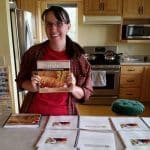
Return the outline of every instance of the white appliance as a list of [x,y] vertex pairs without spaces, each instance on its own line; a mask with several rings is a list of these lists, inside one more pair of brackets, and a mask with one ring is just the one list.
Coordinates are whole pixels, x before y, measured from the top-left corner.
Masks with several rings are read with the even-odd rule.
[[[32,24],[32,13],[30,12],[24,11],[16,8],[15,2],[14,4],[10,4],[10,9],[11,27],[12,32],[13,48],[14,56],[15,66],[15,70],[16,76],[18,73],[22,55],[23,55],[26,50],[33,45],[33,41]],[[25,93],[21,92],[18,91],[18,105],[21,106],[23,98]]]

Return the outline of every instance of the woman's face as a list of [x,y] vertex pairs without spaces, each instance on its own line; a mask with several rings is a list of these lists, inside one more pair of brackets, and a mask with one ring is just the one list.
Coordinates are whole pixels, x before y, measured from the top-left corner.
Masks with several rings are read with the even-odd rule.
[[47,36],[51,43],[52,42],[60,42],[64,40],[66,40],[66,35],[68,32],[70,28],[70,24],[66,24],[63,22],[58,21],[54,15],[53,12],[50,12],[46,15],[45,20],[45,29]]

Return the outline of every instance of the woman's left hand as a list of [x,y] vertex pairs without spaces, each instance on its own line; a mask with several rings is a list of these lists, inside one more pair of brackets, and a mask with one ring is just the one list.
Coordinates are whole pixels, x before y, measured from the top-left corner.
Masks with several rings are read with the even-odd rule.
[[83,98],[84,94],[83,89],[80,87],[76,85],[76,81],[77,82],[75,77],[73,73],[70,73],[68,76],[67,81],[68,87],[69,85],[69,90],[75,98],[79,99]]
[[67,83],[69,87],[77,85],[76,84],[76,79],[73,73],[72,72],[70,73],[69,74],[67,78]]

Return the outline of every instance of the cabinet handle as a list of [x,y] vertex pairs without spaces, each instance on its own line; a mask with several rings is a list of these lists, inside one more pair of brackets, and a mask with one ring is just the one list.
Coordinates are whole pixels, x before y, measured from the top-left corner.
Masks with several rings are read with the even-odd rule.
[[102,4],[102,9],[104,12],[104,1]]
[[132,83],[130,82],[135,82],[135,80],[126,80],[126,81]]
[[99,10],[101,11],[103,6],[102,5],[102,4],[99,0]]
[[128,71],[135,71],[135,69],[128,69]]
[[134,94],[128,93],[125,94],[128,95],[132,95]]
[[137,10],[137,12],[140,16],[140,5]]
[[143,10],[144,10],[142,5],[141,8],[141,15],[143,15]]

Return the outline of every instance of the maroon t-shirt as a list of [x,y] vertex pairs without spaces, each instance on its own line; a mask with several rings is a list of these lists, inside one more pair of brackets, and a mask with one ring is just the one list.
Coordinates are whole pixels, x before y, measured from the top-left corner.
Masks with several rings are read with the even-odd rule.
[[[38,93],[35,95],[33,100],[29,108],[29,112],[32,113],[40,113],[44,115],[68,115],[68,100],[69,94],[67,92],[63,92],[61,93]],[[67,60],[69,59],[66,54],[65,51],[59,52],[55,51],[51,49],[47,48],[47,53],[43,56],[43,60]]]

